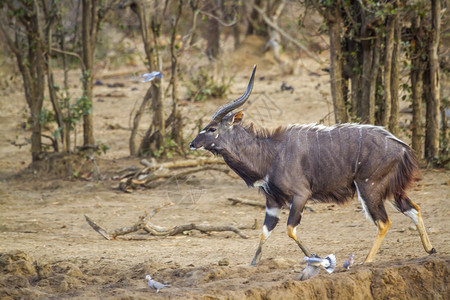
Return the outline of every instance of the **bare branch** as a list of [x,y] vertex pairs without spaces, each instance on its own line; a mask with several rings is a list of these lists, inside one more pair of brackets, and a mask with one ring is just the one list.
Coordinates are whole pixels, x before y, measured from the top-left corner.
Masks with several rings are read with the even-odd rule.
[[83,60],[80,55],[74,52],[66,51],[57,48],[53,48],[52,46],[51,51],[53,51],[62,54],[73,56],[79,59],[83,72],[86,70],[85,66],[83,62]]
[[269,17],[267,17],[267,16],[261,8],[254,4],[252,4],[252,6],[263,18],[266,23],[271,27],[277,31],[282,35],[288,40],[300,48],[309,56],[319,63],[322,64],[324,63],[317,55],[313,53],[304,45],[299,41],[295,39],[288,34],[282,29],[278,27],[278,25],[271,21]]
[[105,238],[105,239],[110,240],[112,239],[111,235],[104,229],[95,222],[89,217],[86,215],[84,215],[86,219],[86,220],[91,227],[97,232]]
[[115,239],[120,237],[127,240],[139,240],[148,239],[148,236],[135,235],[123,237],[123,236],[143,229],[153,236],[173,236],[183,234],[187,231],[197,230],[203,233],[208,233],[214,231],[218,232],[225,231],[230,231],[235,233],[246,240],[249,237],[240,231],[246,229],[255,229],[259,226],[256,219],[252,225],[238,225],[240,226],[224,225],[190,224],[179,225],[168,228],[158,226],[150,223],[149,219],[157,213],[163,208],[173,204],[170,202],[154,209],[152,213],[148,213],[144,216],[139,217],[139,220],[133,225],[119,228],[112,231],[108,232],[87,216],[85,215],[86,220],[91,227],[106,239],[109,240]]
[[215,16],[212,14],[208,12],[201,10],[199,10],[199,12],[212,18],[218,21],[221,25],[226,27],[230,27],[236,24],[237,22],[237,13],[235,13],[233,20],[232,19],[231,23],[226,23],[219,18],[220,17]]
[[264,202],[260,201],[251,200],[242,198],[228,198],[227,200],[231,201],[232,203],[232,205],[241,204],[258,207],[261,208],[265,208],[266,206]]

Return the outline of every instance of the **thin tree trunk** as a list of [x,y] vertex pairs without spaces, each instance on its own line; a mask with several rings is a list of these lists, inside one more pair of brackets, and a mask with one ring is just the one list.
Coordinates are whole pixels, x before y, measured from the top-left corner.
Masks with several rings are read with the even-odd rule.
[[174,121],[172,127],[172,137],[175,142],[181,151],[182,150],[183,127],[181,114],[178,109],[178,96],[177,81],[178,77],[177,72],[177,62],[178,64],[176,49],[175,45],[176,41],[176,36],[178,24],[182,13],[183,0],[178,0],[178,6],[175,21],[172,26],[172,31],[170,47],[171,59],[171,68],[172,74],[170,83],[172,87],[172,102],[173,100],[172,109],[172,115]]
[[[58,97],[56,93],[54,80],[51,62],[52,49],[52,33],[51,24],[47,29],[47,45],[48,49],[47,74],[47,80],[50,99],[52,104],[58,126],[60,130],[59,132],[60,136],[61,143],[63,146],[63,150],[66,154],[66,148],[64,147],[65,143],[64,140],[65,136],[64,132],[66,131],[64,129],[65,125],[63,119],[63,115]],[[56,149],[54,150],[57,152],[60,150]],[[58,145],[57,141],[55,145]]]
[[423,96],[424,64],[421,57],[424,50],[421,40],[424,36],[420,35],[421,21],[420,17],[416,15],[412,20],[412,24],[411,29],[415,35],[414,42],[411,52],[411,60],[412,68],[410,73],[411,81],[412,106],[413,112],[412,124],[411,125],[412,137],[411,144],[416,153],[416,155],[420,160],[423,155],[423,123],[422,100]]
[[[206,52],[207,55],[210,60],[215,60],[218,56],[220,52],[220,26],[218,21],[216,18],[208,17],[208,24],[206,32],[207,35],[206,40],[207,41]],[[217,15],[219,10],[217,9],[221,7],[220,3],[222,0],[209,0],[207,6],[207,11],[213,15]]]
[[440,98],[439,64],[438,50],[440,33],[440,27],[441,17],[440,19],[441,5],[440,0],[431,0],[431,33],[429,43],[429,53],[428,51],[429,59],[429,93],[427,99],[427,119],[425,145],[425,156],[428,162],[431,162],[435,160],[439,153],[439,120]]
[[423,155],[423,123],[422,119],[423,114],[422,109],[422,97],[423,81],[423,77],[424,71],[420,67],[420,63],[416,66],[419,68],[411,72],[412,96],[412,107],[413,111],[412,128],[412,141],[411,139],[412,147],[416,151],[416,156],[420,159]]
[[396,15],[387,17],[386,28],[387,29],[385,41],[385,50],[384,69],[384,82],[383,80],[384,88],[384,108],[382,124],[383,126],[388,127],[390,118],[391,110],[392,98],[391,91],[391,75],[393,50],[394,46],[394,41],[395,21]]
[[399,91],[400,79],[399,74],[400,64],[401,42],[401,26],[398,15],[394,21],[394,43],[392,60],[391,81],[390,88],[391,86],[391,110],[389,122],[389,129],[392,134],[398,135],[399,131],[398,127],[399,111]]
[[329,24],[330,44],[330,56],[331,64],[330,68],[331,90],[333,101],[335,120],[336,123],[344,123],[348,121],[347,111],[346,110],[343,92],[342,62],[341,60],[342,54],[340,35],[342,24],[341,19],[339,14],[336,14],[334,20],[328,23]]
[[361,86],[362,90],[361,101],[358,106],[358,115],[361,119],[361,122],[366,123],[370,123],[370,107],[369,109],[370,103],[370,77],[372,64],[373,54],[373,50],[371,46],[369,41],[364,40],[361,44],[362,44],[363,61],[362,66],[362,79]]
[[32,157],[33,165],[36,166],[36,163],[41,160],[42,143],[41,138],[42,133],[41,131],[40,116],[42,109],[44,97],[45,75],[44,66],[45,68],[44,53],[44,49],[45,38],[42,32],[39,21],[39,9],[36,0],[33,3],[33,8],[34,12],[31,17],[31,27],[32,33],[28,34],[30,46],[30,50],[32,54],[30,58],[31,62],[31,67],[34,68],[34,78],[32,78],[34,87],[34,92],[31,109],[33,126],[32,133]]
[[149,88],[146,93],[140,107],[136,113],[133,120],[133,127],[132,127],[129,141],[129,145],[130,155],[134,157],[137,153],[136,152],[136,146],[135,142],[137,133],[141,119],[147,107],[152,96],[151,92],[151,88]]
[[93,109],[92,105],[93,101],[93,67],[95,47],[96,38],[94,34],[97,19],[96,12],[96,8],[99,3],[95,0],[82,0],[82,58],[85,69],[82,75],[83,95],[91,106],[91,111],[83,116],[83,141],[84,145],[95,145],[93,123]]
[[[148,62],[149,72],[153,71],[154,64],[154,60],[153,49],[150,43],[149,34],[145,9],[141,0],[133,1],[130,7],[137,16],[140,23],[140,28],[142,40],[144,45],[144,49]],[[152,83],[146,93],[138,111],[136,113],[133,121],[133,125],[129,141],[129,145],[130,155],[133,156],[137,154],[136,149],[136,137],[140,122],[146,108],[152,96]]]

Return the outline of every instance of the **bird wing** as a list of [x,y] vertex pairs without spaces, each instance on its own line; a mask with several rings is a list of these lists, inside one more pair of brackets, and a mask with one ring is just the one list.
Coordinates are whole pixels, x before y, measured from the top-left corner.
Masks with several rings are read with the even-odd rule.
[[309,264],[308,264],[303,271],[299,274],[298,279],[302,281],[309,279],[317,275],[318,274],[320,270],[319,267]]

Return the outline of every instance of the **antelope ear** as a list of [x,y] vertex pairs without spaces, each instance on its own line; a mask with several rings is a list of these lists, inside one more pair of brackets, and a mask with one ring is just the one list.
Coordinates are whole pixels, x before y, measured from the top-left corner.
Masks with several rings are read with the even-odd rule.
[[236,113],[233,116],[233,118],[231,124],[233,125],[238,124],[242,121],[243,117],[243,111],[240,111]]

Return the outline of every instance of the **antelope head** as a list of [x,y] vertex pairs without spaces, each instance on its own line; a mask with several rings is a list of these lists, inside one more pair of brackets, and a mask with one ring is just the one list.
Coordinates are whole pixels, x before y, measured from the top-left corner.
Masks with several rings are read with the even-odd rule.
[[251,93],[253,86],[256,68],[255,64],[245,93],[237,99],[219,108],[212,117],[212,121],[204,128],[190,144],[191,150],[196,150],[198,149],[207,150],[217,155],[226,145],[231,140],[232,142],[232,130],[234,126],[241,123],[243,116],[243,112],[239,111],[235,113],[232,112],[246,103]]

